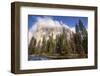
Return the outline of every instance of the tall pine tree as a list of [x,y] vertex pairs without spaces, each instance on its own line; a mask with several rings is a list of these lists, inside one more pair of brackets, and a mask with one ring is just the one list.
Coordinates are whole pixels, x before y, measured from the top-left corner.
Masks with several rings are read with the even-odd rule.
[[36,50],[36,40],[33,36],[32,38],[29,45],[28,50],[29,55],[30,54],[34,54]]

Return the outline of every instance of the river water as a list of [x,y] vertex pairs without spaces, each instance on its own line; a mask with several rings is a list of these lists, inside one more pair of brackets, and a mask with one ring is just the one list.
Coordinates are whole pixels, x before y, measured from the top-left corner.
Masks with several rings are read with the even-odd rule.
[[29,55],[28,58],[29,61],[34,60],[48,60],[48,58],[44,56],[39,56],[33,55]]

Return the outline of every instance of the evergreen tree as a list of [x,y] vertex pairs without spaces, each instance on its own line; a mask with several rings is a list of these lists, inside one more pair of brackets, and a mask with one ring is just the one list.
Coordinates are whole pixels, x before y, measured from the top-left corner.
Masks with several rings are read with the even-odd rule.
[[69,48],[70,45],[67,39],[66,33],[65,30],[67,29],[63,28],[63,32],[61,36],[62,46],[61,45],[62,49],[62,53],[63,55],[67,53],[68,53],[69,50],[70,52],[70,46]]
[[53,54],[55,46],[54,48],[54,43],[53,34],[53,32],[51,36],[49,36],[49,42],[50,44],[49,49],[49,53],[52,54]]
[[79,27],[76,23],[75,29],[76,33],[79,33]]
[[69,52],[67,51],[70,51],[71,47],[70,49],[70,45],[67,39],[66,32],[65,33],[65,28],[63,28],[63,30],[62,34],[61,34],[56,37],[56,50],[59,55],[63,55]]
[[40,43],[41,45],[41,40],[38,41],[35,51],[36,50],[35,54],[36,54],[40,55],[41,53],[41,47]]
[[84,25],[83,24],[83,23],[80,19],[79,21],[79,27],[82,34],[84,35],[88,32],[87,31]]
[[57,35],[56,38],[56,52],[59,54],[61,54],[62,48],[61,47],[62,43],[61,39],[61,35]]
[[88,36],[87,36],[83,38],[82,45],[86,54],[88,53]]
[[46,41],[45,37],[43,37],[42,44],[41,50],[42,49],[44,52],[46,49]]
[[36,50],[36,40],[33,36],[32,38],[29,45],[28,52],[30,54],[34,54]]
[[50,49],[50,40],[48,38],[46,48],[47,49],[47,53],[49,53]]
[[45,54],[47,50],[46,46],[47,48],[47,43],[45,37],[43,37],[41,49],[42,49],[41,52],[41,53]]
[[83,26],[83,22],[80,20],[79,19],[79,24],[76,24],[75,28],[76,30],[75,39],[76,49],[78,52],[82,52],[82,51],[86,53],[87,53],[87,49],[89,49],[87,47],[88,43],[87,38],[88,40],[88,36],[87,31],[84,25]]
[[[78,25],[76,23],[75,30],[76,28],[76,33],[74,37],[75,41],[75,46],[76,44],[75,48],[78,53],[81,53],[79,52],[83,50],[82,45],[82,40],[80,30],[80,25]],[[80,22],[78,23],[80,24]]]
[[73,32],[73,37],[71,37],[70,43],[72,52],[75,54],[76,53],[76,49],[75,45],[76,47],[75,40],[75,34]]
[[87,45],[88,47],[88,43],[87,39],[88,41],[88,36],[87,31],[84,25],[83,24],[83,23],[80,19],[79,22],[79,26],[81,33],[82,41],[82,45],[83,49],[85,52],[86,54],[87,52],[88,48]]

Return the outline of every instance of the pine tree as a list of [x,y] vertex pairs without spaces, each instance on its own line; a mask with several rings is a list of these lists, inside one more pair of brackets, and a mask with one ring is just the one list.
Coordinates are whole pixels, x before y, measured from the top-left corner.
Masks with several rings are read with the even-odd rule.
[[63,32],[61,36],[62,46],[61,45],[62,49],[62,53],[64,56],[64,54],[68,53],[69,49],[70,49],[69,46],[69,42],[68,42],[65,30],[65,28],[63,28]]
[[78,24],[76,24],[75,29],[76,29],[76,33],[74,37],[75,39],[76,48],[75,46],[76,51],[78,51],[78,53],[85,54],[83,53],[87,53],[88,47],[87,48],[88,43],[87,39],[88,41],[88,36],[87,31],[82,21],[80,19]]
[[63,28],[63,30],[62,34],[58,35],[56,38],[56,50],[59,55],[63,55],[69,52],[67,51],[70,51],[70,45],[67,39],[66,32],[65,33],[65,28]]
[[42,42],[42,47],[41,47],[44,52],[46,49],[45,50],[46,46],[46,41],[44,36]]
[[62,43],[61,39],[61,35],[57,35],[56,38],[56,50],[57,54],[61,54],[62,48],[61,47]]
[[47,49],[46,50],[47,43],[45,37],[43,37],[41,49],[42,49],[42,53],[46,53]]
[[83,38],[82,45],[86,54],[88,53],[88,36],[87,36]]
[[87,52],[88,48],[87,45],[88,47],[88,43],[87,39],[88,41],[88,36],[87,31],[84,25],[83,24],[83,23],[80,19],[79,22],[79,26],[81,33],[82,41],[82,45],[83,49],[85,52],[86,54]]
[[79,21],[79,27],[82,34],[84,35],[88,32],[87,31],[82,21],[80,19]]
[[32,38],[29,45],[28,52],[30,54],[34,54],[36,49],[36,40],[33,36]]
[[[82,38],[81,38],[81,33],[80,33],[80,22],[79,23],[78,25],[76,24],[75,29],[76,29],[76,33],[74,37],[75,38],[75,45],[77,46],[75,48],[77,52],[80,53],[80,51],[82,51],[84,49],[82,48]],[[79,20],[80,21],[80,20]]]
[[48,38],[46,47],[47,53],[49,53],[50,49],[50,40]]
[[37,43],[36,49],[35,50],[37,51],[34,53],[40,55],[41,53],[41,47],[40,43],[41,45],[41,41],[40,39]]
[[76,53],[76,49],[75,45],[76,47],[75,42],[75,34],[73,32],[73,37],[71,37],[70,43],[72,52],[75,54]]
[[76,33],[79,33],[79,27],[76,23],[75,28]]
[[54,48],[54,43],[53,34],[53,32],[51,36],[49,36],[50,43],[49,41],[50,44],[49,49],[49,53],[52,54],[53,54],[55,46]]

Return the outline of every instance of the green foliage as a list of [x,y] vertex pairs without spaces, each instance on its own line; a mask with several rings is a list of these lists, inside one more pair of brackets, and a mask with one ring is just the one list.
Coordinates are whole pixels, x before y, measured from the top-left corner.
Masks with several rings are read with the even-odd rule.
[[46,51],[46,41],[45,37],[43,37],[41,49],[44,51]]
[[33,36],[30,42],[29,46],[28,50],[29,49],[28,53],[30,54],[35,53],[36,49],[36,40]]
[[79,27],[76,23],[75,30],[77,34],[79,31]]
[[[76,50],[79,52],[83,51],[87,54],[88,49],[87,45],[88,47],[88,43],[87,39],[88,41],[88,36],[87,31],[81,20],[79,20],[79,24],[76,25],[76,33],[75,38]],[[77,28],[78,28],[78,29],[77,30]]]

